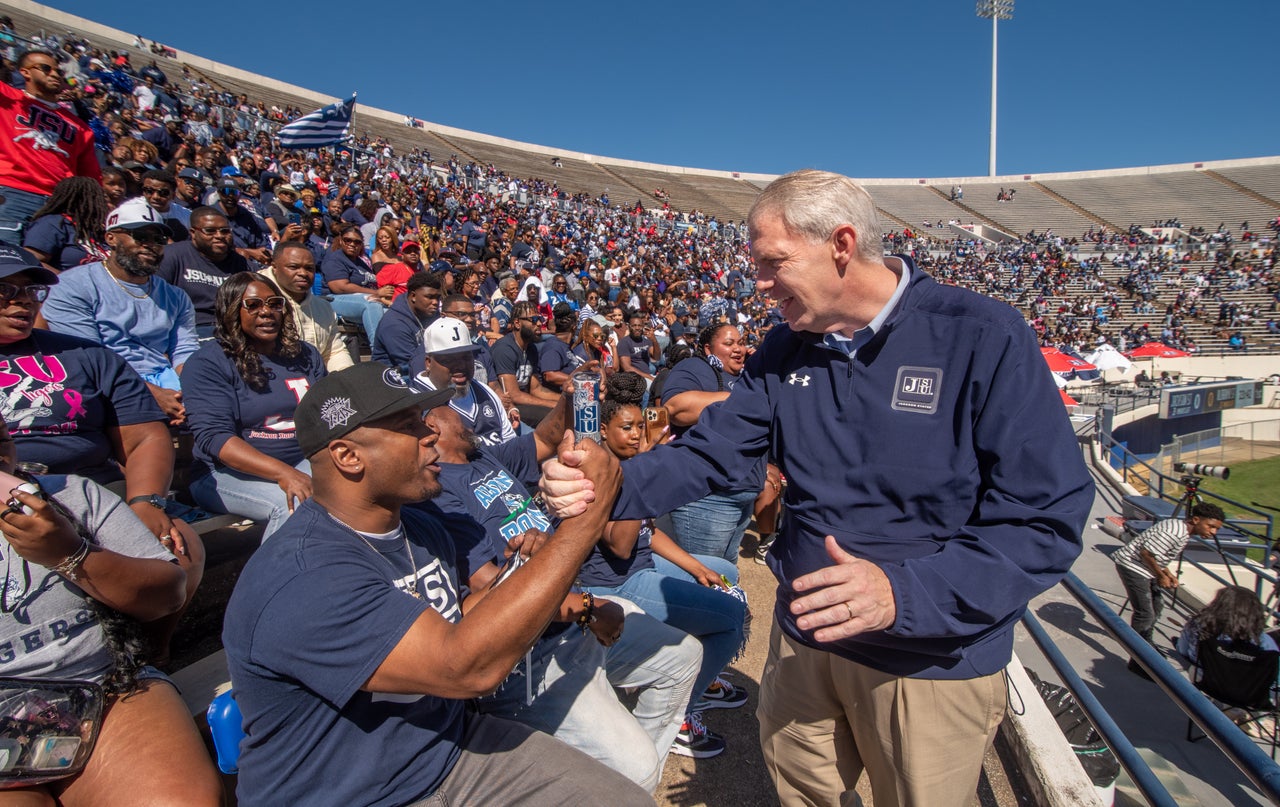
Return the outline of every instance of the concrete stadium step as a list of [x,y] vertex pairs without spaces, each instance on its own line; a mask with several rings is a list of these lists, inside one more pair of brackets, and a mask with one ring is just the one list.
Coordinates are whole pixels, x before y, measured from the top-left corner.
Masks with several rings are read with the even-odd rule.
[[[1156,777],[1169,793],[1174,803],[1180,807],[1203,807],[1203,802],[1190,792],[1177,769],[1165,759],[1149,749],[1138,748],[1138,753],[1149,766]],[[1123,769],[1116,785],[1115,807],[1143,807],[1149,803]]]

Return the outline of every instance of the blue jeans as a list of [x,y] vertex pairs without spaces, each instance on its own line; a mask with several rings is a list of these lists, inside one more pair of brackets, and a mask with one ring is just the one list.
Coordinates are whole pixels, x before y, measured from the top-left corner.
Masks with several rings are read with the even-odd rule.
[[756,490],[727,493],[712,493],[701,499],[674,509],[669,515],[672,539],[690,554],[720,557],[732,564],[736,564],[743,535],[752,517],[754,501],[760,493]]
[[[192,497],[202,507],[213,512],[233,514],[258,521],[267,521],[262,538],[264,541],[280,527],[291,513],[284,491],[275,482],[222,467],[192,482],[189,487]],[[310,476],[310,464],[305,458],[294,468]]]
[[[494,694],[477,700],[478,711],[517,721],[547,733],[594,758],[652,792],[657,789],[668,751],[681,724],[702,655],[696,640],[637,611],[627,615],[622,634],[631,638],[630,649],[612,661],[605,670],[606,650],[590,632],[583,634],[575,625],[539,641]],[[614,686],[640,689],[635,711],[629,713],[614,691]]]
[[[692,689],[696,701],[718,674],[737,654],[742,644],[744,632],[745,603],[720,590],[703,586],[674,564],[655,554],[653,558],[655,566],[634,573],[617,587],[588,586],[584,589],[598,596],[616,595],[634,603],[655,619],[697,638],[702,646],[702,661]],[[717,557],[695,556],[699,561],[736,584],[738,578],[737,567]],[[624,630],[622,638],[609,649],[611,668],[613,655],[635,653],[630,643],[636,639]]]
[[380,301],[368,299],[366,294],[341,294],[333,295],[331,303],[333,309],[338,317],[352,321],[360,321],[370,344],[374,341],[376,329],[387,309]]
[[48,200],[48,196],[8,187],[0,186],[0,241],[5,241],[14,246],[21,246],[24,231],[36,212]]

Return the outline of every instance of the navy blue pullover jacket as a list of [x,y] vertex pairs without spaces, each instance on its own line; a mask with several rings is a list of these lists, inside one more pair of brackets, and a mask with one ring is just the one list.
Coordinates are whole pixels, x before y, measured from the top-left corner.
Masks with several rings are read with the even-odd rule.
[[[706,410],[697,424],[675,442],[624,462],[624,485],[613,516],[628,519],[659,514],[746,477],[764,453],[771,452],[787,478],[786,513],[768,562],[779,581],[776,616],[785,631],[796,640],[890,674],[939,679],[967,679],[996,672],[1010,661],[1014,627],[1030,599],[1059,582],[1081,550],[1081,533],[1093,499],[1093,488],[1072,429],[1030,328],[1010,306],[966,290],[941,285],[913,267],[909,285],[882,327],[852,358],[823,344],[822,336],[776,327],[750,360],[728,400]],[[896,620],[888,629],[822,644],[796,626],[787,606],[796,598],[790,581],[833,563],[823,545],[829,533],[852,555],[879,565],[895,592]]]
[[410,377],[423,371],[425,366],[425,350],[423,340],[423,332],[426,325],[410,307],[405,293],[394,299],[379,324],[371,350],[371,358],[396,367]]

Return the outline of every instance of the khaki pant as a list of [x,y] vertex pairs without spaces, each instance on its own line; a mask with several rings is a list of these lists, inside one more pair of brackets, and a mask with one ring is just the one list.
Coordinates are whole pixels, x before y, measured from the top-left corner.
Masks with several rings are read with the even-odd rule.
[[1002,672],[972,680],[933,680],[902,678],[882,673],[835,655],[803,646],[785,635],[775,620],[770,637],[770,651],[762,678],[758,716],[763,753],[782,805],[833,806],[857,803],[853,791],[864,768],[868,773],[875,807],[963,807],[974,800],[985,752],[1006,712],[1006,685]]

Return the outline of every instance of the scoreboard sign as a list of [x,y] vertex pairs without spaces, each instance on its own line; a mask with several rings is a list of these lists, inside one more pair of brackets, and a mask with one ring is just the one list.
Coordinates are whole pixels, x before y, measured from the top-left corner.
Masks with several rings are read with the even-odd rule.
[[1173,419],[1249,406],[1261,403],[1263,399],[1263,381],[1243,381],[1207,384],[1163,389],[1161,393],[1158,417],[1162,419]]

